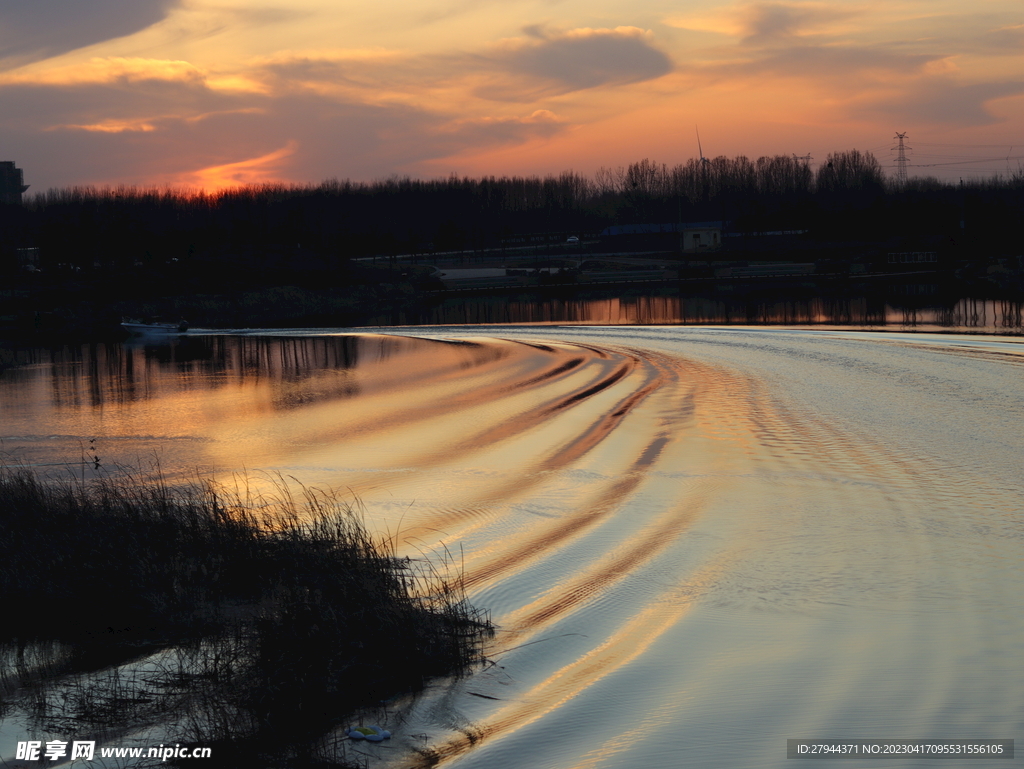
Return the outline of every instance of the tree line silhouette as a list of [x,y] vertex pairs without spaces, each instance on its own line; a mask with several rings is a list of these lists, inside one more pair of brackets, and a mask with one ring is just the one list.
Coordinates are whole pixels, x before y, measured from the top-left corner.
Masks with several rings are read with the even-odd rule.
[[38,247],[46,268],[85,269],[201,262],[210,281],[219,271],[245,281],[260,273],[266,281],[281,271],[338,271],[353,257],[496,248],[535,233],[592,235],[613,224],[723,220],[734,233],[805,229],[821,242],[907,240],[952,242],[969,240],[975,250],[1013,250],[1024,219],[1024,173],[959,184],[917,178],[896,187],[871,153],[854,150],[833,153],[814,171],[806,159],[784,156],[695,159],[672,167],[646,159],[615,169],[601,168],[591,177],[571,171],[544,177],[451,177],[429,180],[394,177],[371,182],[332,181],[303,186],[264,184],[215,192],[130,187],[53,189],[30,198],[23,205],[0,205],[0,263],[15,269],[15,248]]

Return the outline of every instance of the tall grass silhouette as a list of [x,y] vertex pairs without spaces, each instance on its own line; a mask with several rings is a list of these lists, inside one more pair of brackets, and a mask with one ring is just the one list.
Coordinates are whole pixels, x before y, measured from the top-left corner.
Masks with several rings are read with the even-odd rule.
[[229,489],[204,479],[180,487],[131,477],[51,481],[19,469],[0,469],[0,590],[6,622],[0,629],[0,705],[28,710],[36,727],[71,734],[122,734],[159,723],[194,744],[231,747],[214,751],[214,765],[302,765],[313,745],[350,716],[400,694],[416,691],[431,677],[460,674],[482,659],[481,642],[493,631],[487,616],[468,604],[450,557],[441,556],[430,565],[396,557],[393,539],[377,540],[368,533],[355,510],[329,491],[304,488],[296,497],[282,481],[273,496],[256,495],[244,479]]

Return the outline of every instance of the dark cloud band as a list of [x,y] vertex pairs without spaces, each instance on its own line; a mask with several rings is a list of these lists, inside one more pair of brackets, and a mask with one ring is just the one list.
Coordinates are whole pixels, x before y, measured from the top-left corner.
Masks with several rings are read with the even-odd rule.
[[134,33],[162,20],[179,0],[0,0],[0,69],[5,69],[31,61],[58,55],[78,48]]
[[[611,84],[634,83],[663,76],[673,69],[672,62],[666,54],[652,46],[647,36],[640,30],[629,27],[611,30],[578,30],[555,36],[543,36],[535,32],[530,39],[491,58],[493,67],[523,82],[518,85],[526,93],[535,94],[538,89],[554,92],[569,92]],[[517,84],[509,83],[505,85],[511,91],[517,90]],[[506,93],[498,98],[509,98]]]

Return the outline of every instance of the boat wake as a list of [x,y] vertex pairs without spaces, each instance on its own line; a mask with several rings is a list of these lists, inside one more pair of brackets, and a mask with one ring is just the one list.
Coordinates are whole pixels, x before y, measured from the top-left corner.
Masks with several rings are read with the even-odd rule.
[[106,441],[107,434],[163,436],[161,472],[190,474],[198,463],[219,470],[258,469],[348,491],[361,503],[368,524],[395,541],[400,555],[447,563],[461,575],[472,603],[488,609],[499,628],[485,669],[457,682],[439,682],[416,700],[389,704],[388,745],[365,747],[385,764],[502,768],[678,766],[783,767],[787,738],[1013,738],[1024,714],[1020,551],[1024,544],[1022,344],[1004,339],[677,327],[452,327],[307,337],[297,333],[209,338],[188,360],[156,360],[142,348],[109,355],[110,379],[77,384],[105,409],[73,407],[67,380],[49,388],[63,399],[19,400],[25,425],[12,435],[39,434],[49,422],[60,435],[96,435],[106,451],[124,453],[131,441]]

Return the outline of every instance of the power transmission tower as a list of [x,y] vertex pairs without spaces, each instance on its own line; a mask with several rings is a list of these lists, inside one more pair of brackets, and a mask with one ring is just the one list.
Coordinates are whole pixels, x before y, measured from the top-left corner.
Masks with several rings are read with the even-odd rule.
[[907,182],[907,159],[905,153],[905,149],[913,149],[904,146],[904,140],[907,136],[907,132],[900,133],[898,131],[893,138],[898,139],[898,146],[890,149],[898,149],[898,155],[896,161],[897,166],[896,181],[898,187],[903,188]]
[[808,154],[803,156],[797,156],[793,154],[794,161],[802,161],[806,164],[809,164],[813,159],[812,155]]

